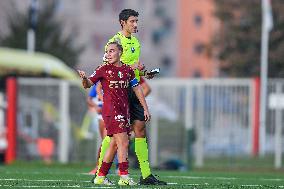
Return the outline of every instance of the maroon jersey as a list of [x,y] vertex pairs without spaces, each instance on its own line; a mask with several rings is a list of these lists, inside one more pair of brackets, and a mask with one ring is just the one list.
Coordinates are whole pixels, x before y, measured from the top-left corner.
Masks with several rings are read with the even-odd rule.
[[97,68],[93,74],[88,78],[94,83],[100,81],[102,85],[103,93],[104,91],[103,98],[104,103],[102,112],[105,116],[109,116],[113,115],[118,116],[117,119],[121,117],[118,115],[127,116],[128,119],[128,115],[128,88],[129,86],[134,87],[138,85],[138,82],[135,76],[134,72],[131,67],[124,64],[122,66],[118,67],[112,64],[103,64]]

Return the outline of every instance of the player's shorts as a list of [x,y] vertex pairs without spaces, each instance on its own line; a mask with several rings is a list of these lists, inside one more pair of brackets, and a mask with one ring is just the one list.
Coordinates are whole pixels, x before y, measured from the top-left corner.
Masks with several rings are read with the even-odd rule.
[[130,123],[132,124],[134,120],[145,121],[144,112],[144,110],[140,102],[132,88],[129,88],[128,93],[129,100],[130,116]]
[[103,118],[106,128],[108,137],[109,136],[113,136],[113,134],[116,134],[126,132],[129,134],[130,132],[130,125],[126,116],[118,115],[111,115],[109,116],[103,116]]

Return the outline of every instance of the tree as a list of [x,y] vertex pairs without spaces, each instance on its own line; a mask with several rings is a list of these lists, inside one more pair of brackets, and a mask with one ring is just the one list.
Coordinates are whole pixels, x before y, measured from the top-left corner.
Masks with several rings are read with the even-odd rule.
[[[221,20],[222,26],[221,31],[213,41],[213,45],[218,48],[218,58],[221,60],[220,67],[221,74],[228,76],[239,77],[252,77],[260,75],[260,60],[261,38],[261,23],[262,19],[261,14],[261,0],[251,0],[247,1],[239,0],[215,0],[217,9],[216,10],[216,16]],[[269,54],[269,64],[268,71],[269,77],[284,77],[284,55],[283,51],[284,45],[284,16],[282,13],[284,9],[284,3],[280,0],[271,0],[272,4],[274,25],[272,32],[270,33]]]
[[[54,3],[48,3],[44,4],[44,8],[38,11],[38,22],[36,28],[36,51],[44,52],[52,55],[59,58],[69,66],[69,67],[74,68],[78,62],[79,57],[84,47],[79,47],[74,45],[75,34],[73,33],[63,37],[62,33],[63,29],[63,24],[56,20],[55,15]],[[8,36],[0,36],[0,45],[2,46],[14,48],[26,49],[26,42],[28,26],[28,13],[15,12],[13,8],[13,13],[9,16],[8,25],[10,32]]]

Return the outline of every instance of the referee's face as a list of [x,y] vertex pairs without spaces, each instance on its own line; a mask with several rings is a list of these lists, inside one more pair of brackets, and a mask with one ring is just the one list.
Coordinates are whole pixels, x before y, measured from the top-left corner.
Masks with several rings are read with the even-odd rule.
[[132,16],[130,16],[126,22],[124,22],[123,28],[129,33],[134,33],[138,32],[138,17]]

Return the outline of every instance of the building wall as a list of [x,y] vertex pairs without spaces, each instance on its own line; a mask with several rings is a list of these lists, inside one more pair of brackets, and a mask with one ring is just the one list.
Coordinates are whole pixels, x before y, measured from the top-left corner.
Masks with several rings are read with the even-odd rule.
[[179,47],[178,56],[179,58],[177,68],[177,76],[182,77],[213,77],[218,74],[217,70],[217,61],[212,55],[212,50],[209,44],[216,31],[218,30],[219,24],[218,20],[213,16],[214,12],[214,0],[180,0],[178,6],[179,11],[178,18],[178,39]]
[[[58,17],[66,22],[66,32],[70,31],[77,31],[78,35],[78,42],[82,44],[86,47],[80,59],[79,68],[89,71],[95,69],[101,62],[105,45],[108,39],[121,29],[118,20],[118,15],[121,10],[125,8],[131,8],[139,12],[139,31],[136,35],[140,40],[142,48],[141,51],[141,60],[146,66],[149,69],[160,67],[162,68],[162,75],[174,75],[174,69],[171,69],[176,63],[174,59],[176,49],[175,42],[174,23],[173,25],[175,14],[175,1],[167,0],[162,1],[144,0],[90,0],[78,1],[60,0],[59,5]],[[173,8],[168,11],[168,7]]]

